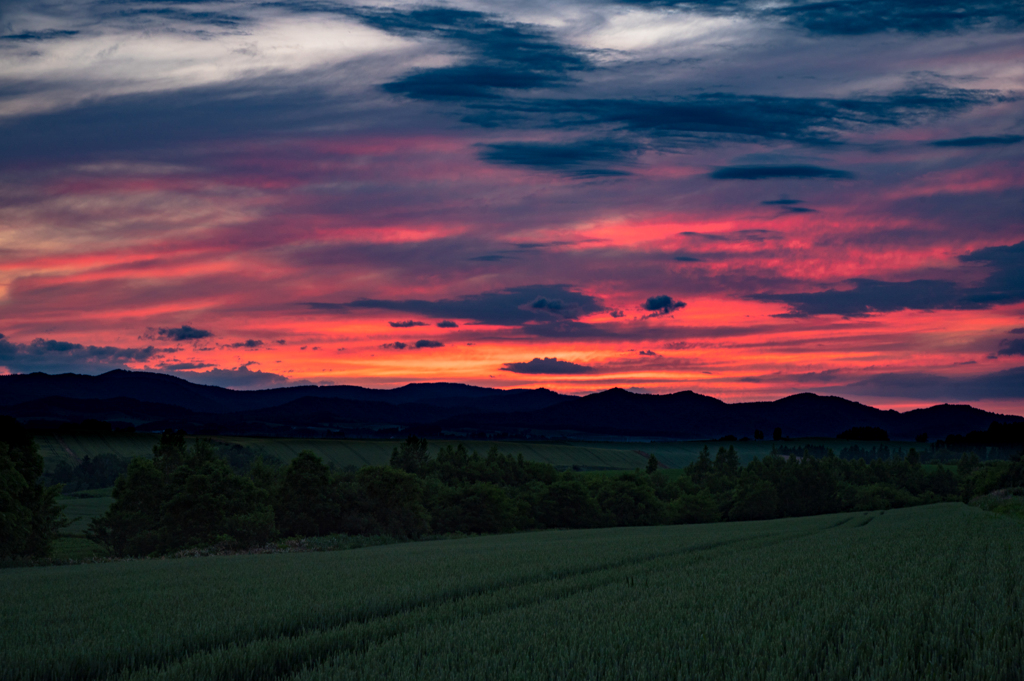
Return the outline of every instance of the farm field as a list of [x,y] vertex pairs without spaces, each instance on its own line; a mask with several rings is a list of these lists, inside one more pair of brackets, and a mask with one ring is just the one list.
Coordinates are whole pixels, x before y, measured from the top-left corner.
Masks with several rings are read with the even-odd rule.
[[34,439],[39,448],[40,453],[49,466],[63,461],[74,467],[86,456],[95,457],[102,454],[113,454],[124,459],[128,459],[139,456],[152,457],[152,447],[159,441],[159,435],[154,433],[116,433],[108,436],[96,435],[59,434],[54,431],[35,435]]
[[[502,453],[557,466],[580,466],[585,468],[630,470],[646,466],[646,458],[637,452],[653,455],[669,468],[682,468],[697,459],[702,448],[708,446],[713,456],[720,446],[735,446],[742,464],[769,454],[774,444],[795,447],[823,445],[838,451],[851,442],[829,439],[803,439],[777,443],[766,441],[729,442],[709,441],[659,442],[571,442],[559,443],[540,441],[460,441],[430,440],[430,452],[433,457],[441,446],[463,444],[466,448],[484,455],[495,444]],[[238,445],[255,455],[277,458],[285,464],[303,450],[311,450],[336,467],[382,465],[387,463],[398,440],[354,440],[259,438],[216,436],[211,439],[224,446]],[[48,466],[64,461],[75,467],[84,457],[110,453],[125,459],[152,456],[152,448],[160,437],[151,433],[117,433],[110,435],[71,435],[47,433],[34,437]],[[909,449],[914,443],[888,443],[892,449]],[[859,443],[872,446],[876,443]]]
[[959,504],[943,504],[901,510],[743,523],[522,533],[391,545],[335,552],[130,561],[0,571],[0,679],[101,678],[340,679],[395,678],[456,679],[504,678],[627,679],[695,678],[716,679],[1015,679],[1024,668],[1024,523]]
[[77,492],[74,496],[58,497],[58,503],[65,507],[66,516],[73,521],[69,526],[63,529],[62,534],[67,535],[83,535],[91,520],[104,515],[113,502],[111,487],[103,490],[90,490],[90,492],[106,493],[93,495],[83,498],[83,494]]

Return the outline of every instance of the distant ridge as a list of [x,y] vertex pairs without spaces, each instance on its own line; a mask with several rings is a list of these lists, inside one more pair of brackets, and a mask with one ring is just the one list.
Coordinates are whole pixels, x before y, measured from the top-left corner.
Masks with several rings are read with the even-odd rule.
[[419,434],[427,436],[506,437],[643,437],[689,439],[753,436],[755,428],[770,436],[776,427],[787,437],[832,437],[849,428],[866,426],[884,428],[893,439],[911,439],[923,432],[933,439],[987,429],[993,421],[1008,423],[1024,421],[1022,417],[996,414],[965,405],[940,405],[902,413],[872,407],[842,398],[803,393],[773,401],[730,404],[689,390],[664,396],[638,394],[617,388],[582,397],[562,395],[546,389],[496,389],[453,383],[419,383],[388,390],[346,386],[301,386],[245,391],[199,385],[165,374],[116,370],[98,376],[31,374],[0,376],[0,414],[12,415],[29,425],[44,426],[94,419],[145,430],[181,428],[193,433],[319,437]]

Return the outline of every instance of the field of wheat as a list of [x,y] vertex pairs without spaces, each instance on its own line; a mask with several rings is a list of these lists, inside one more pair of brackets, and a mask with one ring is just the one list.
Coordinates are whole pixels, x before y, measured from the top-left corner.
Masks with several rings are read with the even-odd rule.
[[338,552],[165,559],[3,570],[0,574],[0,679],[357,679],[380,678],[467,679],[677,679],[1019,679],[1024,671],[1024,523],[959,504],[943,504],[902,510],[743,523],[527,533],[387,545]]

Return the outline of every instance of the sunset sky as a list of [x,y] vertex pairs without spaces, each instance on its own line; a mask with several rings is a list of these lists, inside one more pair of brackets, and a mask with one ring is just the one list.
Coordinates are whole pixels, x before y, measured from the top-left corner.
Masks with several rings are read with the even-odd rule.
[[679,3],[653,0],[391,3],[6,0],[0,12],[0,373],[100,373],[116,368],[156,370],[214,386],[257,388],[309,383],[392,387],[420,381],[453,381],[493,387],[542,387],[579,395],[616,386],[657,393],[692,390],[730,401],[768,400],[808,390],[899,409],[952,401],[1024,416],[1024,3],[1013,1],[836,0],[828,2],[713,0]]

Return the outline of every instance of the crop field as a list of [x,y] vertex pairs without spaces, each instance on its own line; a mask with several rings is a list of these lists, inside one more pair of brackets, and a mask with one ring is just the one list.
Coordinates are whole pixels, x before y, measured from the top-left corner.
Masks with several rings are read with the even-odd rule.
[[[559,443],[540,441],[458,441],[430,440],[430,452],[433,456],[441,446],[463,444],[466,448],[484,455],[495,444],[502,453],[563,467],[578,466],[585,468],[630,470],[647,465],[645,455],[653,455],[670,468],[682,468],[697,459],[702,448],[708,446],[713,456],[720,446],[735,446],[742,464],[770,453],[773,441],[722,442],[713,441],[655,442],[571,442]],[[261,438],[216,436],[213,441],[226,446],[238,445],[255,456],[273,457],[286,464],[302,450],[310,450],[339,468],[386,464],[398,440],[352,440]],[[117,433],[110,435],[74,435],[47,433],[35,437],[41,453],[51,467],[62,460],[74,467],[86,456],[111,453],[123,458],[150,457],[159,435],[148,433]],[[838,451],[851,442],[823,439],[807,439],[780,443],[790,447],[825,445]],[[910,443],[890,443],[893,448],[909,449]]]
[[745,523],[524,533],[379,546],[346,551],[134,561],[0,570],[0,679],[400,679],[677,679],[1020,679],[1024,666],[1024,523],[959,504],[945,504],[901,510]]
[[92,495],[82,498],[84,495],[77,494],[71,497],[58,497],[58,503],[65,507],[65,513],[72,522],[68,527],[64,528],[62,533],[68,535],[81,535],[87,530],[90,520],[104,515],[113,502],[112,489],[96,490],[96,492],[105,492],[105,495]]
[[151,433],[118,433],[107,436],[93,435],[59,434],[51,432],[35,435],[34,439],[48,465],[63,461],[74,467],[86,456],[94,457],[101,454],[113,454],[124,459],[142,456],[151,458],[153,446],[159,441],[159,435]]

